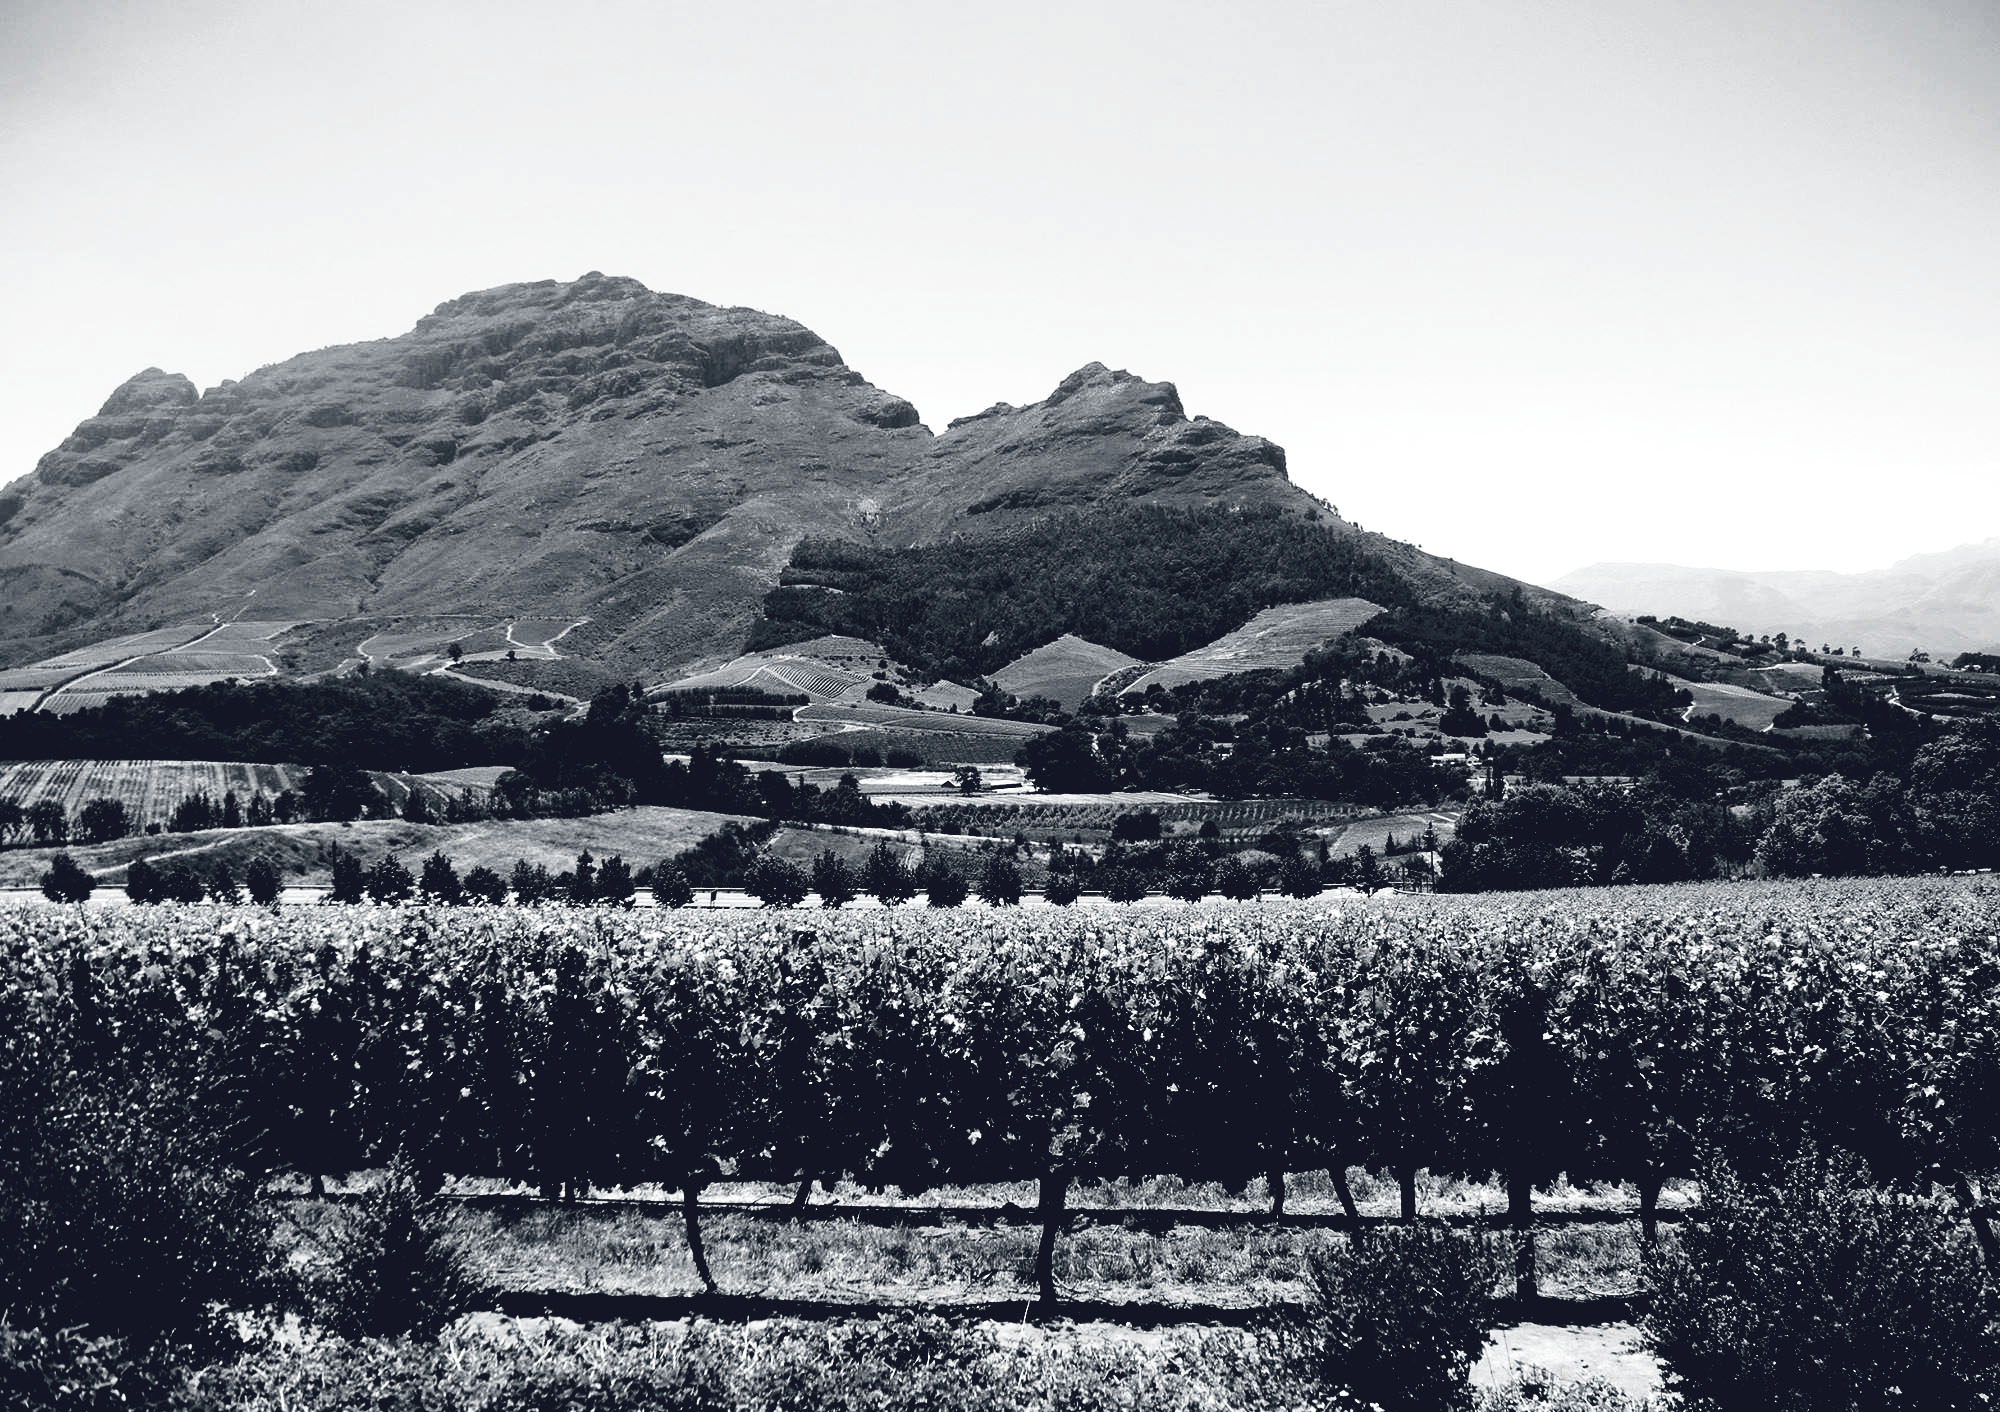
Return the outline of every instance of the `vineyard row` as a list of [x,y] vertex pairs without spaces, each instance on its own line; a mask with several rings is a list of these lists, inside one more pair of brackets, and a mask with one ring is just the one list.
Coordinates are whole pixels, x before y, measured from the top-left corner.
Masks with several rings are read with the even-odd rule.
[[1716,1155],[1742,1171],[1770,1171],[1807,1146],[1854,1153],[1885,1184],[1941,1183],[1958,1195],[1995,1260],[1975,1183],[2000,1162],[2000,901],[1985,882],[1940,879],[1541,895],[1529,900],[1434,898],[1107,915],[993,913],[709,916],[579,913],[567,909],[53,912],[0,914],[0,1055],[17,1075],[94,1070],[180,1076],[230,1121],[243,1161],[317,1175],[376,1165],[398,1151],[431,1173],[506,1178],[556,1194],[651,1182],[679,1189],[702,1277],[696,1196],[711,1180],[844,1177],[918,1193],[944,1183],[1038,1180],[1043,1292],[1071,1180],[1156,1174],[1242,1186],[1264,1176],[1282,1209],[1283,1173],[1360,1164],[1392,1174],[1412,1217],[1418,1171],[1500,1175],[1532,1294],[1533,1189],[1559,1175],[1632,1182],[1650,1240],[1661,1186]]

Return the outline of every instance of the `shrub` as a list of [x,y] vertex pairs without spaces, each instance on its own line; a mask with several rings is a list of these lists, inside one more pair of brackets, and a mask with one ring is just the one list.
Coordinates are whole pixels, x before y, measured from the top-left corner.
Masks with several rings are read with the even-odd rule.
[[1851,1169],[1809,1158],[1794,1163],[1774,1187],[1753,1186],[1722,1169],[1703,1180],[1701,1217],[1650,1262],[1654,1304],[1646,1325],[1647,1342],[1662,1361],[1668,1384],[1691,1412],[1727,1412],[1751,1408],[1790,1412],[1906,1406],[1939,1409],[1987,1407],[2000,1387],[2000,1301],[1950,1212],[1928,1201],[1895,1197],[1865,1189]]
[[433,1341],[448,1324],[473,1307],[482,1292],[468,1272],[464,1249],[450,1229],[450,1211],[437,1192],[421,1180],[409,1160],[399,1155],[364,1199],[357,1214],[335,1244],[332,1270],[318,1293],[327,1322],[346,1337],[409,1335]]
[[209,900],[226,905],[236,905],[242,901],[242,890],[225,862],[218,862],[210,873],[206,883],[207,896]]
[[95,887],[94,879],[78,865],[68,853],[58,853],[39,880],[41,891],[49,900],[60,903],[81,903],[87,901]]
[[1472,1406],[1471,1369],[1484,1347],[1491,1320],[1491,1293],[1501,1268],[1490,1243],[1431,1222],[1400,1229],[1357,1232],[1352,1244],[1313,1256],[1308,1265],[1309,1296],[1306,1309],[1281,1335],[1296,1371],[1325,1388],[1346,1393],[1362,1406],[1373,1404],[1384,1412],[1435,1412]]
[[359,904],[365,895],[367,876],[357,856],[343,850],[336,849],[331,866],[330,900],[343,904]]
[[868,892],[886,907],[893,906],[915,895],[917,882],[896,851],[885,840],[877,843],[865,862],[862,881]]
[[689,905],[693,899],[693,890],[685,874],[678,865],[670,861],[663,861],[654,868],[651,889],[656,905],[669,908],[680,908]]

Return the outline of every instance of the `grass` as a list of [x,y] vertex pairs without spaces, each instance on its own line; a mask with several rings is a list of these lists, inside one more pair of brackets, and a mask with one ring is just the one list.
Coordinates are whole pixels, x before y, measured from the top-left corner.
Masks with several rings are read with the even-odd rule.
[[[784,1220],[790,1189],[738,1183],[710,1190],[702,1225],[710,1263],[726,1292],[789,1300],[954,1305],[1032,1296],[1036,1239],[1032,1183],[944,1189],[908,1204],[841,1187],[833,1216],[820,1193],[816,1220]],[[1082,1184],[1072,1193],[1073,1225],[1056,1246],[1056,1277],[1068,1298],[1177,1308],[1247,1309],[1303,1299],[1309,1257],[1348,1239],[1330,1225],[1269,1224],[1261,1182],[1234,1198],[1212,1185],[1156,1179]],[[496,1290],[682,1297],[700,1293],[673,1195],[649,1191],[653,1201],[461,1208],[454,1218],[480,1278]],[[1543,1227],[1537,1237],[1543,1292],[1558,1298],[1593,1298],[1639,1292],[1642,1262],[1636,1220]],[[1489,1184],[1426,1179],[1422,1205],[1427,1214],[1489,1214],[1504,1207],[1504,1193]],[[341,1212],[328,1202],[289,1202],[288,1218],[306,1260]],[[1537,1203],[1546,1208],[1630,1209],[1635,1199],[1620,1189],[1558,1187]],[[1325,1173],[1300,1173],[1292,1179],[1291,1212],[1330,1214],[1338,1208]],[[1392,1185],[1355,1168],[1349,1176],[1365,1215],[1388,1216],[1396,1203]],[[886,1224],[864,1216],[883,1203],[928,1213],[921,1224]],[[1237,1211],[1245,1220],[1217,1225],[1176,1220],[1178,1212]],[[723,1207],[731,1199],[763,1206],[762,1212]]]

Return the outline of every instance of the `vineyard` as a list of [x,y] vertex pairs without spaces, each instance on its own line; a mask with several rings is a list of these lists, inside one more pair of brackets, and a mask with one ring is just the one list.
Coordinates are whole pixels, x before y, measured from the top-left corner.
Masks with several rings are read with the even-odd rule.
[[680,1190],[692,1266],[710,1289],[729,1276],[703,1254],[700,1193],[717,1182],[842,1177],[915,1195],[949,1184],[1033,1182],[1040,1297],[1055,1299],[1056,1248],[1072,1184],[1113,1177],[1263,1184],[1282,1214],[1288,1174],[1327,1170],[1351,1219],[1350,1166],[1383,1173],[1405,1219],[1416,1214],[1423,1174],[1495,1174],[1515,1236],[1517,1289],[1535,1292],[1536,1191],[1560,1177],[1629,1183],[1650,1242],[1663,1188],[1713,1153],[1743,1172],[1770,1172],[1808,1148],[1854,1153],[1881,1183],[1955,1193],[1991,1261],[2000,1258],[1977,1185],[2000,1167],[2000,896],[1983,880],[1685,887],[1498,899],[1427,898],[1118,913],[585,914],[564,910],[185,909],[79,913],[37,908],[0,913],[0,1034],[145,1072],[185,1074],[234,1111],[246,1162],[316,1177],[379,1165],[400,1151],[432,1172],[526,1184],[550,1195],[651,1183]]
[[304,769],[287,765],[190,761],[80,760],[0,763],[0,798],[13,798],[25,808],[45,799],[57,801],[73,817],[89,799],[108,798],[123,804],[135,830],[150,824],[165,825],[182,799],[201,793],[218,802],[232,790],[244,804],[259,791],[269,797],[302,784]]
[[[1164,823],[1213,821],[1226,833],[1253,834],[1273,824],[1283,822],[1338,823],[1371,813],[1360,807],[1332,805],[1320,800],[1274,798],[1243,800],[1160,800],[1145,796],[1107,796],[1058,802],[988,796],[944,804],[922,804],[913,817],[913,824],[927,830],[1007,836],[1017,831],[1037,835],[1108,832],[1119,817],[1145,809],[1158,815]],[[918,804],[924,796],[910,795],[907,800]]]

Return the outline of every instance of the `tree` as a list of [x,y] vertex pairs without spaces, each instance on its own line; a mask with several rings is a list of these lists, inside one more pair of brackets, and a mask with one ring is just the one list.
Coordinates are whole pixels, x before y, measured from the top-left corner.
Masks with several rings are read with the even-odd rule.
[[282,880],[280,869],[270,857],[261,854],[251,860],[246,869],[245,880],[250,899],[258,905],[275,906],[280,895]]
[[432,822],[434,817],[422,791],[412,787],[406,795],[401,812],[402,819],[406,822],[417,824],[426,824]]
[[663,861],[654,867],[651,889],[656,905],[672,909],[684,908],[693,901],[693,890],[684,871],[673,861]]
[[878,842],[867,858],[863,872],[863,884],[870,895],[886,907],[892,907],[913,897],[917,889],[916,879],[887,841]]
[[1296,850],[1284,859],[1279,876],[1279,889],[1289,897],[1303,899],[1318,895],[1322,888],[1320,869]]
[[752,864],[745,876],[744,888],[765,907],[788,908],[801,903],[809,891],[811,881],[805,870],[787,860],[768,854],[761,854]]
[[36,846],[60,845],[68,841],[69,820],[59,801],[44,798],[28,807],[26,819]]
[[1146,876],[1136,868],[1123,865],[1115,865],[1105,870],[1102,880],[1104,894],[1110,901],[1127,904],[1135,903],[1143,898],[1148,890]]
[[1082,892],[1081,884],[1074,873],[1053,871],[1049,874],[1043,896],[1050,905],[1066,908],[1076,903]]
[[160,873],[147,859],[139,858],[133,860],[127,867],[125,890],[130,901],[136,904],[154,904],[165,900],[165,890]]
[[170,816],[168,831],[179,833],[204,831],[216,826],[217,812],[213,801],[203,790],[182,797],[176,804]]
[[503,905],[508,895],[507,881],[491,868],[481,865],[473,868],[462,879],[462,888],[467,900],[492,905]]
[[1219,860],[1216,866],[1215,889],[1229,900],[1241,902],[1255,899],[1261,890],[1255,871],[1247,865],[1240,854],[1230,853]]
[[843,857],[831,850],[825,850],[815,858],[812,871],[812,886],[823,908],[837,909],[854,900],[858,893],[854,872]]
[[1018,868],[1014,862],[1003,854],[996,853],[989,858],[982,870],[978,886],[978,895],[988,906],[1003,907],[1019,905],[1022,893],[1022,879]]
[[80,812],[78,821],[83,840],[88,843],[102,843],[125,837],[132,832],[130,817],[125,805],[120,801],[110,798],[98,797],[86,802]]
[[241,805],[233,789],[226,790],[221,804],[220,817],[220,827],[230,829],[240,828],[243,824]]
[[27,825],[27,814],[17,797],[0,796],[0,847],[5,845],[26,832]]
[[962,906],[971,891],[968,882],[952,861],[940,853],[927,855],[919,874],[929,907],[949,909]]
[[954,783],[960,794],[969,796],[979,793],[983,787],[983,776],[976,765],[966,764],[958,767],[954,773]]
[[1380,864],[1372,848],[1364,843],[1358,850],[1353,860],[1352,875],[1354,886],[1365,895],[1369,895],[1385,886],[1385,881]]
[[185,863],[177,862],[169,865],[163,874],[163,891],[165,899],[184,904],[200,903],[207,896],[208,888],[206,880],[192,867]]
[[1094,737],[1080,722],[1073,721],[1054,731],[1039,735],[1024,744],[1016,754],[1016,760],[1038,789],[1048,792],[1100,792],[1110,788],[1115,781],[1115,773],[1099,758]]
[[392,855],[386,855],[367,871],[365,884],[368,897],[377,904],[394,904],[407,900],[415,891],[415,879],[407,868]]
[[554,884],[545,866],[531,863],[525,859],[517,859],[511,874],[510,885],[517,902],[524,906],[536,905],[548,899]]
[[573,905],[588,906],[596,900],[596,865],[593,857],[587,849],[579,853],[575,867],[569,877],[568,899]]
[[301,790],[303,810],[308,817],[320,821],[343,822],[358,818],[369,812],[378,797],[375,786],[367,774],[351,762],[318,764],[311,768]]
[[366,875],[358,856],[336,847],[331,867],[330,901],[343,904],[358,904],[363,900],[366,884]]
[[[463,885],[449,858],[438,849],[424,861],[421,871],[420,890],[425,901],[445,905],[458,905],[464,898]],[[411,798],[418,797],[413,791]]]
[[242,889],[226,862],[217,862],[208,875],[205,884],[207,899],[224,905],[239,905],[242,900]]
[[605,858],[598,868],[595,890],[595,900],[611,906],[623,908],[633,906],[636,890],[631,869],[621,856],[613,854]]
[[49,900],[60,903],[84,903],[91,895],[95,886],[94,879],[77,864],[66,851],[57,854],[39,880],[41,890]]

